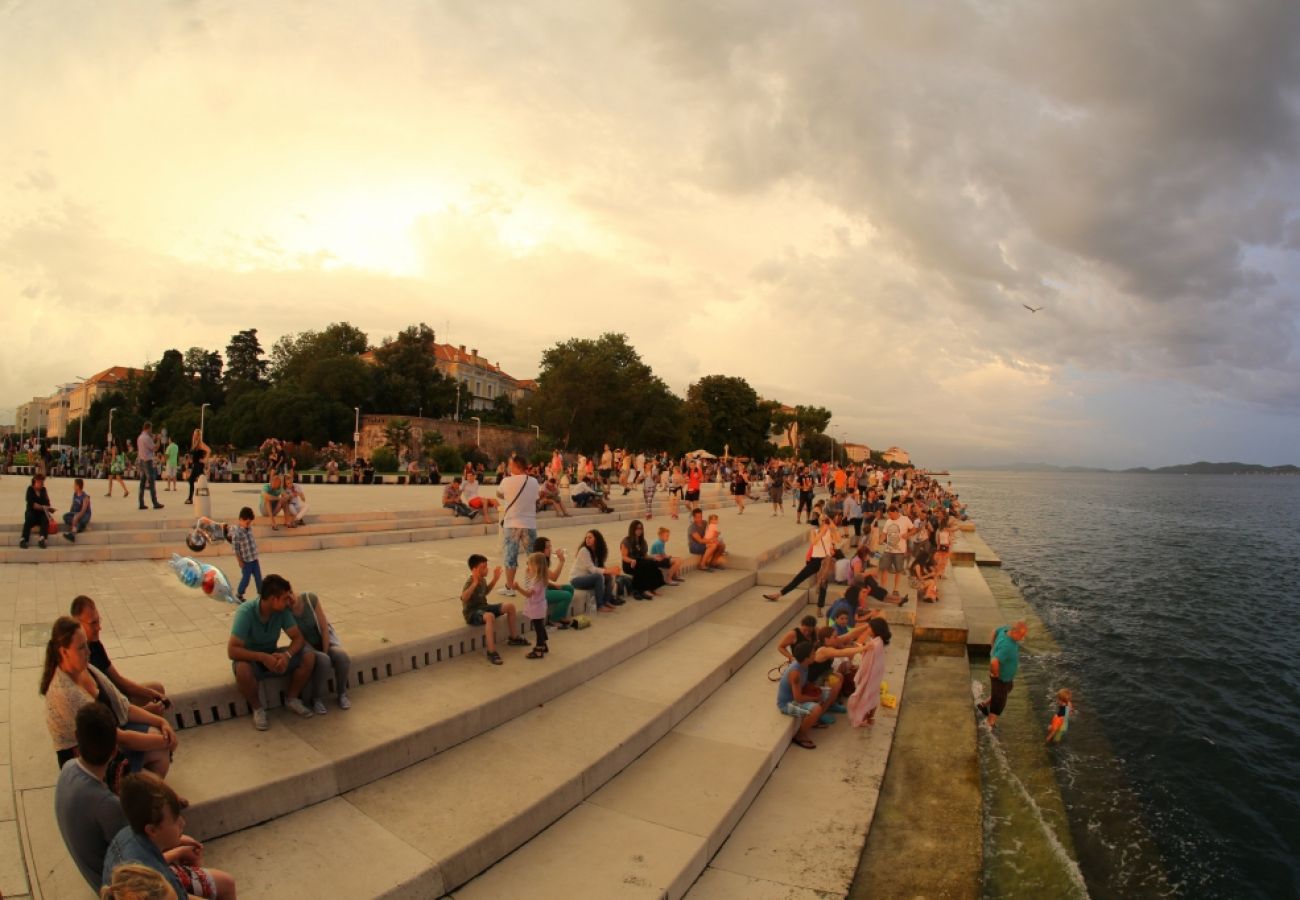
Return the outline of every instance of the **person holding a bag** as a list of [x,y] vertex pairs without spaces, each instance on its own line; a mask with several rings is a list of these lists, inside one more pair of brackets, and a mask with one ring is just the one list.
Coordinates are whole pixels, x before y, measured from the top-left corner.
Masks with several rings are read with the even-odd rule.
[[775,602],[795,589],[810,576],[817,574],[818,594],[818,609],[824,608],[827,587],[833,571],[837,539],[837,528],[829,516],[822,516],[818,527],[809,531],[810,543],[804,567],[777,593],[764,595],[765,599]]

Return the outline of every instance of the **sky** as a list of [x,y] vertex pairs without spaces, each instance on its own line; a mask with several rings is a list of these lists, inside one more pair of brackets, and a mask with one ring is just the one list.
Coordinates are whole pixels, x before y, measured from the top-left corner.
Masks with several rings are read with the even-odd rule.
[[112,365],[142,366],[172,347],[222,349],[237,330],[256,327],[267,351],[279,336],[348,320],[375,341],[426,321],[441,341],[473,347],[520,379],[536,376],[542,351],[558,341],[620,330],[676,392],[708,374],[741,375],[764,397],[832,409],[832,436],[881,448],[897,444],[930,468],[1026,461],[1118,467],[1214,460],[1300,464],[1300,128],[1300,5],[1288,0],[1148,0],[801,3],[626,0],[527,2],[87,2],[0,0],[0,368],[0,423],[21,403]]

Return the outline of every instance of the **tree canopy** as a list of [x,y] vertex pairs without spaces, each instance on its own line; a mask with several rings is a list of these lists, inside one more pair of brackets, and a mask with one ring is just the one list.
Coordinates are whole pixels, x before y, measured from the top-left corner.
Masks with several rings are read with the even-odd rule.
[[724,375],[708,375],[689,386],[685,406],[688,441],[691,446],[707,449],[720,455],[726,448],[732,455],[749,456],[767,456],[772,450],[769,440],[774,404],[762,401],[744,378]]
[[684,445],[683,403],[640,357],[624,334],[606,333],[595,339],[575,338],[558,343],[543,353],[537,391],[527,401],[518,419],[538,425],[567,449],[595,452],[605,443],[677,451]]

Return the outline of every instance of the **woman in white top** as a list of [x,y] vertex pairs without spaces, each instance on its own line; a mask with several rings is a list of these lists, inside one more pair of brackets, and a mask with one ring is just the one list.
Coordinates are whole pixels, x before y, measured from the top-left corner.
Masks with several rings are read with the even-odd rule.
[[86,634],[77,620],[64,615],[55,621],[46,650],[45,665],[39,689],[45,698],[47,724],[60,766],[76,755],[75,719],[80,707],[98,702],[104,704],[113,714],[118,723],[118,745],[133,772],[145,767],[161,778],[168,773],[172,753],[178,745],[178,738],[166,720],[132,704],[112,683],[106,674],[89,665],[89,649]]
[[818,609],[824,608],[827,583],[827,579],[823,578],[822,571],[828,560],[833,561],[837,543],[838,531],[830,516],[821,516],[818,527],[810,530],[809,534],[810,548],[804,567],[777,593],[764,595],[767,600],[775,602],[792,591],[811,575],[818,574],[819,590]]
[[595,597],[598,612],[614,612],[617,605],[623,605],[623,601],[614,598],[608,578],[619,574],[620,570],[618,566],[606,566],[608,551],[604,538],[599,531],[594,529],[587,532],[577,552],[571,569],[569,581],[575,588],[592,591]]

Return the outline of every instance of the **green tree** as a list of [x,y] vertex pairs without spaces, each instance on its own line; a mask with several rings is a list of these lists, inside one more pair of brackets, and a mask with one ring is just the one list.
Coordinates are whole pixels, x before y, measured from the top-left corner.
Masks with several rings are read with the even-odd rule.
[[286,335],[280,338],[273,347],[270,356],[270,378],[273,383],[292,381],[303,382],[306,370],[321,362],[358,357],[368,349],[368,339],[365,333],[347,322],[333,323],[320,332],[309,330],[295,335]]
[[442,417],[454,409],[456,391],[454,382],[436,370],[434,351],[434,331],[425,323],[416,326],[409,326],[392,339],[386,339],[374,352],[375,359],[373,407],[380,412]]
[[413,432],[412,425],[409,419],[398,417],[389,420],[384,429],[385,438],[387,446],[391,448],[396,457],[400,459],[403,451],[415,449],[412,445]]
[[805,435],[802,441],[802,452],[806,460],[825,461],[833,461],[834,452],[833,447],[837,446],[828,435],[821,433]]
[[515,403],[505,394],[498,394],[493,400],[492,405],[489,409],[483,410],[481,414],[483,421],[506,425],[513,425],[516,421]]
[[190,402],[195,394],[194,388],[186,374],[183,355],[178,349],[168,349],[151,372],[147,395],[148,414],[152,415],[156,408],[180,405]]
[[732,455],[761,456],[766,452],[771,424],[770,405],[761,403],[757,394],[744,378],[711,374],[702,378],[688,387],[685,409],[688,441],[693,447],[702,447],[719,454],[728,446]]
[[269,363],[263,357],[263,351],[255,329],[246,329],[232,336],[226,350],[226,361],[225,374],[228,398],[249,391],[265,387],[265,378]]
[[219,352],[199,347],[192,347],[184,353],[184,372],[188,379],[197,386],[199,404],[207,402],[214,408],[219,407],[224,399],[222,384],[223,361]]
[[543,352],[537,390],[519,413],[551,435],[556,435],[561,447],[594,450],[606,443],[679,450],[683,439],[682,404],[628,342],[626,335],[607,332],[595,340],[576,338],[561,342]]

